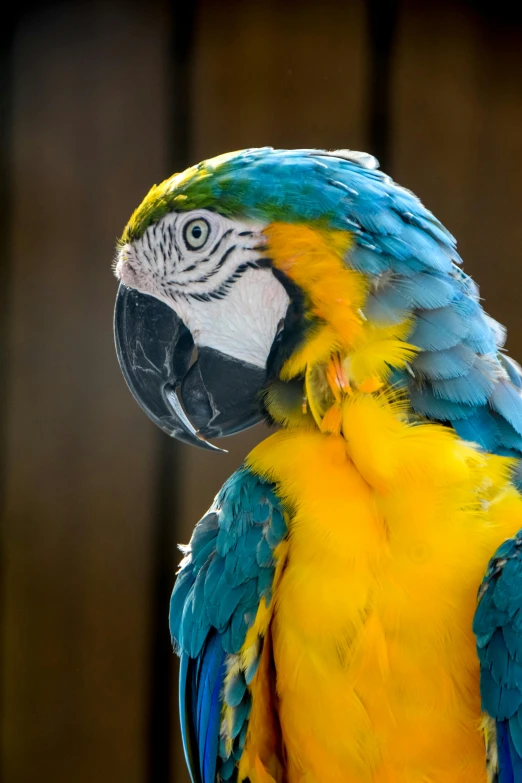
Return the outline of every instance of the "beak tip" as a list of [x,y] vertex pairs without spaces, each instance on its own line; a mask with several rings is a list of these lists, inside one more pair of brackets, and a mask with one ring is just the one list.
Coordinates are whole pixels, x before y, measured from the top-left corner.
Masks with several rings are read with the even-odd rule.
[[207,450],[214,451],[222,453],[228,453],[228,450],[222,448],[215,445],[206,439],[197,432],[196,436],[200,443],[196,444]]

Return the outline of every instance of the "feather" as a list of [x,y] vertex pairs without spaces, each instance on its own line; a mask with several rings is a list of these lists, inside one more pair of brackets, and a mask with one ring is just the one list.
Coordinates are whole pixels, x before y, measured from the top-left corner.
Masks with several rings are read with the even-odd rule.
[[194,578],[191,566],[184,568],[178,575],[173,591],[170,603],[169,616],[169,624],[171,637],[175,640],[180,640],[183,608],[187,600],[193,586]]
[[485,407],[477,407],[472,414],[465,418],[457,420],[453,420],[452,424],[459,437],[465,440],[476,443],[485,450],[493,453],[501,440],[498,423],[490,410]]
[[423,266],[442,272],[449,272],[451,268],[451,259],[439,244],[426,235],[424,235],[413,226],[405,226],[399,237],[379,236],[375,238],[376,244],[382,252],[396,257],[399,261],[406,262],[413,259]]
[[499,354],[499,359],[503,367],[507,373],[510,380],[517,388],[522,388],[522,369],[520,365],[512,359],[504,354]]
[[466,419],[473,413],[473,408],[469,405],[462,403],[455,402],[435,396],[431,390],[427,387],[420,389],[412,386],[410,389],[410,399],[411,405],[414,411],[430,419],[441,421],[452,421]]
[[461,343],[453,347],[445,350],[435,351],[422,351],[415,357],[412,364],[412,368],[415,374],[431,380],[439,380],[455,378],[465,376],[475,361],[476,357],[475,352]]
[[231,677],[227,676],[225,684],[224,695],[224,699],[229,707],[237,707],[243,698],[246,690],[247,684],[245,680],[243,672],[238,671]]
[[198,573],[196,579],[193,590],[193,600],[187,604],[187,615],[184,610],[182,620],[184,645],[194,659],[198,656],[206,639],[208,631],[209,620],[206,609],[205,597],[205,581],[209,565],[208,560]]
[[245,672],[245,678],[248,686],[250,685],[258,669],[260,660],[260,656],[258,654],[250,663]]
[[411,314],[411,309],[393,286],[388,286],[386,289],[377,291],[369,295],[366,301],[364,310],[366,318],[373,323],[398,324],[405,320]]
[[397,293],[402,300],[403,309],[411,308],[428,309],[437,309],[448,305],[454,297],[456,292],[456,286],[451,278],[435,272],[420,272],[410,278],[400,277],[392,283]]
[[463,316],[452,305],[432,310],[424,310],[417,313],[414,329],[408,340],[422,350],[435,351],[451,348],[461,342],[469,332],[469,324]]
[[206,549],[208,544],[215,541],[218,531],[218,515],[214,512],[210,512],[203,517],[198,523],[195,528],[189,543],[188,551],[191,553],[193,562],[197,559],[201,550]]
[[346,264],[352,268],[369,275],[379,275],[389,270],[393,262],[393,258],[386,254],[365,248],[356,242],[348,251],[345,257]]
[[518,532],[515,538],[510,538],[503,542],[490,562],[479,595],[479,601],[473,625],[477,638],[478,649],[481,666],[481,690],[483,707],[488,714],[496,719],[499,783],[515,783],[522,778],[522,639],[519,613],[522,609],[522,532]]
[[269,596],[272,583],[272,578],[270,570],[267,568],[263,568],[259,573],[257,579],[257,591],[260,598],[264,597],[268,604],[269,602]]
[[193,662],[187,654],[182,654],[180,658],[180,668],[179,685],[180,727],[186,764],[189,771],[192,783],[201,783],[201,779],[199,771],[199,766],[197,746],[197,739],[194,731],[193,718],[187,697],[192,687],[190,672]]
[[250,695],[246,693],[242,701],[233,711],[232,725],[231,727],[230,734],[234,740],[239,734],[250,713],[251,707],[251,700]]
[[[514,744],[512,735],[510,730],[509,737],[509,748],[513,773],[514,782],[518,783],[518,781],[522,780],[522,759],[519,754]],[[511,720],[510,725],[511,727]]]
[[220,777],[222,781],[227,781],[231,779],[236,769],[236,761],[232,754],[224,763],[220,765],[219,772]]
[[262,538],[263,531],[261,527],[256,525],[249,528],[245,535],[238,537],[233,548],[230,548],[225,558],[225,576],[230,585],[236,585],[241,584],[250,577],[256,577],[259,567],[256,558],[257,547]]
[[495,386],[495,382],[492,377],[482,370],[480,366],[471,367],[465,376],[451,379],[432,381],[432,389],[435,396],[441,399],[446,399],[452,402],[465,404],[475,406],[482,406],[486,404]]
[[522,435],[522,390],[513,385],[509,380],[500,379],[496,385],[489,401],[489,403],[494,410],[508,421],[519,435]]
[[514,751],[519,758],[522,759],[522,711],[520,708],[509,720],[509,732]]
[[408,211],[401,214],[404,220],[419,228],[439,242],[453,246],[455,242],[454,238],[448,230],[432,215],[425,210],[423,215]]
[[214,783],[217,763],[220,721],[221,717],[220,692],[224,676],[224,660],[222,660],[220,671],[221,675],[216,678],[212,692],[208,721],[205,728],[204,743],[200,738],[198,742],[200,749],[200,762],[202,760],[203,776],[202,774],[203,783]]
[[505,721],[500,721],[496,723],[497,729],[497,742],[498,762],[499,772],[498,783],[516,783],[513,776],[513,767],[511,758],[508,723]]
[[262,537],[257,546],[256,551],[256,557],[258,565],[262,568],[269,568],[273,563],[273,547],[271,547],[266,538],[267,537]]
[[479,355],[488,354],[495,354],[497,350],[497,334],[492,330],[491,325],[484,313],[482,313],[468,321],[468,330],[464,342]]

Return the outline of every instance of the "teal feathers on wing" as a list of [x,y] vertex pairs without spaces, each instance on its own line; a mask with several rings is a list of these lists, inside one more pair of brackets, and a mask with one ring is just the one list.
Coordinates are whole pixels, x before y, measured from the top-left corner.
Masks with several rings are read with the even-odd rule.
[[491,561],[479,593],[479,602],[473,625],[481,667],[481,689],[483,708],[496,722],[498,762],[498,783],[516,783],[522,779],[522,532],[502,544]]
[[[170,612],[171,635],[181,657],[180,680],[180,707],[182,736],[187,761],[193,783],[214,783],[217,772],[223,781],[234,780],[238,774],[236,765],[244,748],[250,709],[248,686],[256,672],[263,640],[259,638],[258,653],[247,668],[235,667],[233,676],[225,679],[244,643],[247,631],[253,625],[262,597],[269,605],[275,566],[273,551],[286,534],[286,525],[279,501],[271,486],[245,469],[240,469],[226,482],[209,511],[196,526],[173,591]],[[231,724],[222,730],[222,711],[223,699],[231,714]]]

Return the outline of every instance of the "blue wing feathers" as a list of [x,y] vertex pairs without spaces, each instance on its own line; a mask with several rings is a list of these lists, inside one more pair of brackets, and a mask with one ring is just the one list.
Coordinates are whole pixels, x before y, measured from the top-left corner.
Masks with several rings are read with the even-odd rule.
[[199,658],[195,660],[183,652],[181,656],[179,693],[180,699],[181,731],[186,759],[193,783],[214,783],[215,779],[221,715],[219,697],[225,674],[225,654],[219,641],[219,637],[215,634],[210,636]]
[[228,679],[225,688],[224,697],[227,704],[232,707],[237,707],[241,702],[245,694],[247,684],[242,673],[238,672],[234,677]]
[[510,729],[508,735],[509,749],[513,773],[513,777],[514,783],[519,783],[522,779],[522,758],[519,750],[515,745],[512,729],[512,719],[509,723]]
[[481,666],[481,692],[483,709],[497,722],[497,747],[499,763],[499,783],[522,783],[522,635],[521,631],[522,609],[522,532],[501,545],[490,562],[480,592],[473,627],[477,640],[477,649]]
[[[261,644],[247,669],[227,677],[227,665],[242,648],[248,628],[253,624],[261,598],[269,599],[275,566],[273,550],[286,534],[286,523],[277,498],[270,484],[243,469],[232,476],[220,492],[211,510],[196,526],[189,545],[184,548],[185,556],[171,599],[170,624],[174,644],[181,654],[180,689],[181,726],[185,752],[193,783],[214,783],[217,775],[223,780],[236,780],[238,762],[244,746],[251,704],[249,686],[258,666]],[[229,744],[220,736],[224,703],[230,709],[231,720]]]
[[425,379],[429,381],[434,380],[440,380],[456,378],[466,375],[469,370],[474,363],[477,355],[468,347],[461,343],[449,349],[438,351],[422,351],[415,358],[412,364],[412,368],[414,372],[421,380]]
[[478,367],[471,368],[466,375],[460,377],[448,379],[432,381],[432,388],[435,396],[441,399],[445,399],[451,402],[462,403],[472,406],[483,406],[487,403],[495,385],[493,378],[489,376]]
[[487,452],[495,452],[501,442],[501,438],[497,422],[493,414],[486,406],[476,408],[467,418],[452,422],[454,428],[461,439],[476,443]]
[[256,560],[258,564],[261,568],[266,569],[270,567],[273,563],[273,550],[266,538],[267,537],[262,537],[258,544],[256,548]]
[[451,348],[459,344],[469,332],[469,323],[464,315],[451,306],[418,312],[414,329],[408,338],[411,343],[422,350],[431,351],[437,351]]
[[509,357],[504,354],[500,354],[499,359],[502,365],[506,371],[511,382],[518,388],[522,388],[522,370],[520,366],[513,360]]
[[349,264],[354,268],[369,275],[378,275],[390,269],[393,263],[392,257],[382,253],[377,253],[370,250],[361,245],[360,240],[349,254]]
[[[220,695],[225,675],[225,662],[224,653],[221,649],[216,655],[219,665],[216,673],[215,665],[211,672],[216,675],[214,680],[208,679],[208,690],[211,694],[210,705],[203,703],[200,721],[200,731],[198,739],[202,754],[200,751],[200,764],[203,771],[203,783],[214,783],[217,763],[220,725],[221,719],[221,708]],[[202,687],[198,688],[198,695],[205,690],[205,683]]]
[[[189,670],[194,663],[187,654],[182,653],[180,657],[179,700],[180,726],[186,763],[189,771],[192,783],[201,783],[201,779],[199,771],[197,743],[191,711],[191,704],[193,701],[193,687],[191,678],[189,675]],[[190,694],[190,698],[186,697]]]
[[521,722],[522,718],[520,707],[516,714],[512,716],[509,722],[509,734],[512,744],[517,756],[522,760],[522,726]]
[[435,396],[432,389],[428,387],[423,389],[417,387],[412,385],[409,390],[410,400],[413,410],[427,418],[442,422],[450,421],[456,429],[455,423],[462,419],[465,420],[474,412],[472,407],[462,403],[458,403]]
[[499,772],[498,777],[498,783],[515,783],[513,771],[512,756],[510,746],[508,725],[506,721],[497,722],[497,747]]
[[509,422],[518,434],[522,434],[522,391],[516,387],[508,380],[500,380],[496,385],[490,399],[490,406]]
[[470,319],[468,323],[469,327],[465,340],[465,344],[472,348],[478,354],[494,354],[500,346],[497,343],[497,332],[492,329],[484,314],[480,314],[473,319]]
[[400,278],[396,281],[394,286],[403,308],[407,308],[411,310],[415,308],[424,309],[433,309],[443,307],[449,304],[455,296],[455,285],[451,277],[429,272],[420,272],[409,278]]

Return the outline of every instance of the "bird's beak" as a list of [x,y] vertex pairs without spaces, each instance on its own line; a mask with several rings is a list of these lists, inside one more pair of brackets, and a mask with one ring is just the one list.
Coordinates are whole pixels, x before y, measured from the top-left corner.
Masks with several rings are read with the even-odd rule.
[[183,442],[211,450],[224,451],[208,442],[207,438],[222,437],[236,433],[261,421],[263,417],[261,393],[266,381],[266,371],[208,347],[199,347],[196,352],[192,335],[172,308],[151,296],[120,284],[116,301],[114,325],[116,349],[121,370],[134,397],[145,412],[163,431]]

